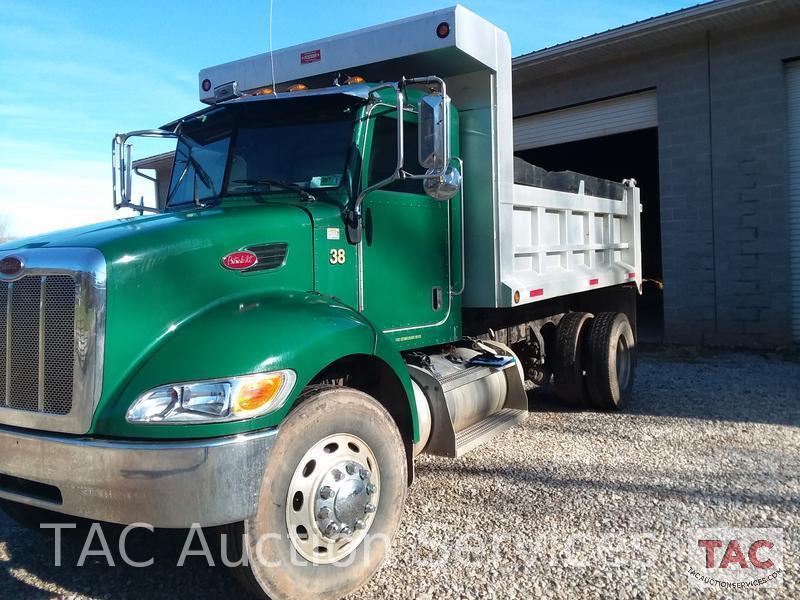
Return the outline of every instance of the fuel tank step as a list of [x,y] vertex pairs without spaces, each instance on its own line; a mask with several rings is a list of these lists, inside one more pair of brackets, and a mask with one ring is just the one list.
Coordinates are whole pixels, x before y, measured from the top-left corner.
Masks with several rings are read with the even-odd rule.
[[488,441],[526,419],[528,415],[528,411],[509,408],[503,409],[481,421],[457,433],[455,439],[455,456],[459,457]]

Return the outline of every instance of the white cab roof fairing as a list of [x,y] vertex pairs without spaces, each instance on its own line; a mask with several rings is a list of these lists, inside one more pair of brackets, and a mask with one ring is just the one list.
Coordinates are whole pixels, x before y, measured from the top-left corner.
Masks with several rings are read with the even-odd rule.
[[[504,32],[461,5],[452,7],[345,33],[276,50],[271,54],[265,53],[203,69],[199,72],[198,85],[201,102],[214,103],[214,87],[236,81],[241,92],[272,86],[272,62],[274,62],[275,84],[279,86],[301,81],[307,84],[315,78],[328,76],[322,86],[328,87],[337,73],[362,76],[369,81],[396,81],[402,76],[410,77],[428,75],[434,72],[442,78],[475,70],[477,66],[469,64],[471,59],[496,72],[503,59],[496,51],[495,33],[499,32],[507,39]],[[449,23],[450,34],[444,38],[437,37],[437,26],[441,23]],[[207,79],[212,83],[208,92],[202,90],[202,82]]]

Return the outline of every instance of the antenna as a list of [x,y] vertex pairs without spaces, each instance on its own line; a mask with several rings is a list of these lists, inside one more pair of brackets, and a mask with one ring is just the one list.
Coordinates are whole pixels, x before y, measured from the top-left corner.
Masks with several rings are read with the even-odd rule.
[[275,84],[275,72],[273,52],[272,27],[273,17],[273,0],[269,0],[269,52],[270,62],[272,81],[272,90],[273,94],[277,95]]

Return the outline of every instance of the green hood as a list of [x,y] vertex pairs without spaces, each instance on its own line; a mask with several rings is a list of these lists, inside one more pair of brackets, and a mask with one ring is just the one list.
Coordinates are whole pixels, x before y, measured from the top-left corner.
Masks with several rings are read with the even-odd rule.
[[[28,248],[86,247],[99,249],[106,261],[107,282],[106,334],[102,405],[115,397],[148,357],[186,324],[226,300],[240,299],[246,303],[268,294],[283,291],[306,292],[313,289],[313,244],[312,221],[305,209],[295,205],[270,203],[244,206],[221,207],[120,219],[15,241],[0,246],[0,251]],[[288,244],[284,265],[272,269],[245,273],[224,268],[220,262],[227,254],[246,248],[275,242]],[[208,369],[210,377],[216,376],[212,364]]]

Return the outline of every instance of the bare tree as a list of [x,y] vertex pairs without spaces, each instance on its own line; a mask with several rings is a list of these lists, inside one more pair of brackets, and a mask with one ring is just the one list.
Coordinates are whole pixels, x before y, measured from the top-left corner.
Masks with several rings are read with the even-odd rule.
[[11,234],[10,220],[5,216],[0,214],[0,243],[4,243],[11,240],[16,239]]

